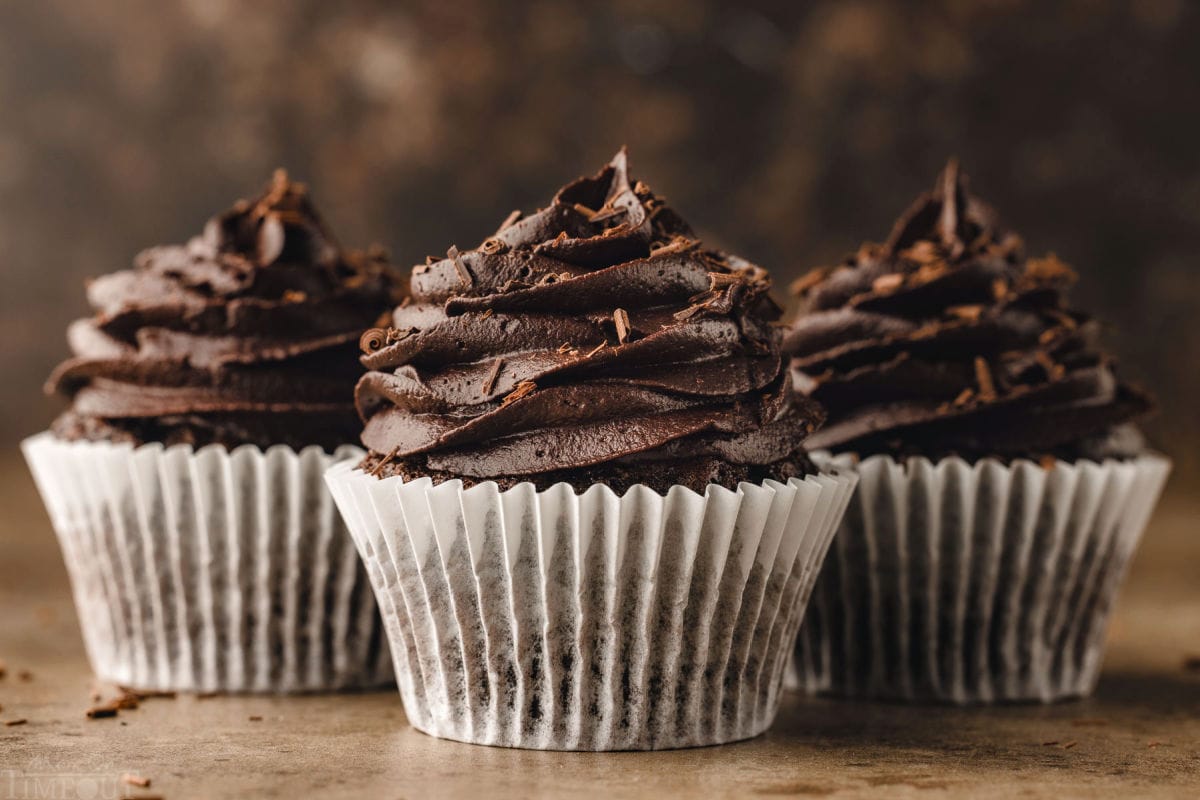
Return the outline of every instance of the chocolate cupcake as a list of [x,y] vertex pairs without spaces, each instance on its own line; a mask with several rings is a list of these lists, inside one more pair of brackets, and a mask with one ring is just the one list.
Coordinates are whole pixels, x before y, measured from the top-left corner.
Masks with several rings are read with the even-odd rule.
[[483,245],[413,268],[412,302],[396,308],[391,325],[364,337],[366,374],[356,389],[368,458],[333,469],[328,480],[372,575],[388,627],[409,722],[427,733],[471,742],[551,749],[641,749],[709,744],[757,735],[771,722],[800,607],[854,482],[841,474],[815,475],[800,445],[822,418],[815,404],[795,395],[780,353],[779,309],[768,296],[769,277],[751,263],[704,248],[685,223],[643,184],[630,179],[623,151],[599,174],[565,186],[548,207],[526,218],[516,211]]
[[371,591],[320,476],[334,461],[357,454],[353,386],[362,372],[353,361],[360,337],[397,299],[397,282],[380,254],[341,250],[311,204],[306,188],[279,171],[265,193],[210,220],[202,234],[183,245],[152,248],[139,255],[133,268],[96,279],[87,288],[95,316],[71,324],[68,337],[75,356],[55,369],[47,388],[69,398],[72,404],[47,433],[28,439],[23,446],[63,547],[93,668],[101,678],[142,689],[298,691],[387,683],[391,670]]
[[931,190],[902,215],[884,244],[867,244],[836,268],[814,270],[794,285],[802,307],[785,340],[798,389],[827,407],[830,420],[809,444],[831,450],[844,467],[856,461],[861,482],[816,589],[797,647],[798,682],[810,689],[896,699],[966,702],[1053,700],[1092,692],[1098,674],[1108,609],[1170,467],[1166,460],[1146,451],[1133,421],[1152,407],[1147,394],[1117,379],[1111,357],[1098,347],[1098,323],[1068,306],[1064,297],[1076,274],[1054,256],[1027,258],[1020,238],[1001,227],[992,209],[967,193],[966,179],[952,160]]

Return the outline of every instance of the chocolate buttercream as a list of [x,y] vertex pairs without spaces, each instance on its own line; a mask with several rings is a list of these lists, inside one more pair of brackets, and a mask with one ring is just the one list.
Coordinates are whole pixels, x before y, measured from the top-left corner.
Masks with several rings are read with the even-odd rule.
[[579,487],[605,481],[615,488],[641,482],[662,490],[678,482],[701,491],[709,481],[733,482],[801,474],[809,467],[799,445],[822,419],[817,405],[794,394],[780,353],[779,308],[770,298],[766,271],[741,259],[704,248],[687,225],[642,183],[630,180],[624,150],[596,176],[575,181],[558,192],[550,206],[527,217],[515,211],[496,233],[473,251],[457,251],[414,268],[411,280],[412,301],[395,309],[391,327],[364,336],[362,363],[370,370],[359,382],[355,398],[365,426],[361,440],[372,453],[365,465],[381,474],[462,478],[469,483],[492,478],[505,487],[526,479],[542,487],[563,479]]
[[922,195],[898,221],[884,244],[866,244],[839,266],[814,270],[793,285],[803,307],[784,340],[798,388],[827,407],[829,422],[808,445],[861,453],[922,454],[934,457],[955,453],[968,458],[1034,456],[1093,457],[1133,455],[1141,446],[1140,437],[1124,424],[1150,410],[1151,402],[1143,392],[1116,379],[1111,357],[1098,348],[1098,323],[1066,306],[1065,292],[1077,276],[1053,255],[1027,259],[1021,238],[1001,227],[993,210],[967,192],[967,178],[951,160],[932,191]]
[[71,398],[71,408],[55,422],[54,431],[65,438],[109,439],[117,441],[270,446],[277,443],[300,447],[316,443],[328,449],[356,439],[358,429],[351,390],[361,371],[353,361],[361,333],[397,302],[396,282],[380,253],[342,250],[312,206],[307,189],[278,170],[266,192],[210,220],[203,233],[185,244],[151,248],[138,255],[133,268],[97,278],[88,285],[88,299],[97,314],[74,322],[67,333],[74,356],[54,370],[46,388]]

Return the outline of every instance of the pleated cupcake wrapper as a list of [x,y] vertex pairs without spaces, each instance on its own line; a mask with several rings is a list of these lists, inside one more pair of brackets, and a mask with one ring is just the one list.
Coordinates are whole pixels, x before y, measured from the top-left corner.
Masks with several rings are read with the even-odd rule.
[[382,610],[409,722],[430,735],[474,743],[540,749],[585,750],[659,749],[721,743],[755,736],[772,724],[803,603],[855,484],[854,475],[837,473],[781,483],[742,484],[735,492],[711,485],[704,496],[677,485],[664,497],[639,484],[620,497],[601,484],[578,495],[565,483],[539,493],[528,483],[502,492],[490,481],[465,490],[460,481],[378,479],[344,464],[332,468],[326,477],[367,567]]
[[389,685],[392,680],[392,666],[373,594],[354,548],[323,481],[323,472],[335,462],[362,452],[348,446],[332,456],[313,446],[299,452],[279,445],[268,449],[176,446],[67,442],[43,433],[24,441],[23,449],[63,549],[89,659],[98,678],[139,689],[245,692],[300,692]]
[[[961,704],[1052,701],[1087,695],[1094,691],[1102,659],[1108,616],[1124,574],[1170,470],[1170,461],[1155,454],[1128,461],[1059,463],[1048,469],[1026,460],[1005,464],[989,458],[971,465],[955,457],[933,463],[921,457],[900,463],[885,455],[868,458],[856,468],[861,480],[818,580],[799,635],[788,685],[836,695]],[[841,456],[828,462],[849,469],[851,461]]]

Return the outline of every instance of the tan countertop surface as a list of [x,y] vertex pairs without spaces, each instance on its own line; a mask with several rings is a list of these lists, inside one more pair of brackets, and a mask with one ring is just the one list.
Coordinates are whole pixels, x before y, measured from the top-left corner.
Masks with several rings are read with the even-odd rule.
[[[754,741],[722,747],[658,753],[573,754],[505,750],[438,741],[409,728],[396,692],[290,698],[234,697],[152,699],[109,719],[86,719],[93,688],[56,543],[23,464],[11,455],[0,459],[0,656],[8,668],[0,683],[0,723],[25,718],[24,725],[0,725],[0,799],[34,797],[354,797],[411,798],[604,796],[623,797],[1196,797],[1200,796],[1200,670],[1184,663],[1200,656],[1200,505],[1172,494],[1159,508],[1116,611],[1105,669],[1096,698],[1052,707],[1009,707],[977,710],[846,703],[788,695],[774,729]],[[120,783],[126,773],[151,779],[147,789]]]

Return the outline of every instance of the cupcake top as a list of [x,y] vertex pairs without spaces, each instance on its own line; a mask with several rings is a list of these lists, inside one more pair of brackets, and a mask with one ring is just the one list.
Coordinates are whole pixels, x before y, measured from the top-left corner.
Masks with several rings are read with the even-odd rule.
[[62,438],[195,444],[320,445],[328,449],[355,440],[358,430],[351,390],[361,371],[352,360],[362,333],[397,301],[396,285],[381,254],[342,250],[315,211],[306,188],[278,170],[266,192],[252,200],[244,200],[208,222],[203,233],[185,244],[150,248],[137,256],[134,268],[99,277],[89,284],[87,294],[96,315],[71,324],[67,334],[74,356],[54,370],[46,388],[71,398],[71,407],[52,426]]
[[362,362],[370,371],[360,380],[355,398],[365,425],[361,439],[372,455],[364,466],[379,474],[496,481],[504,487],[527,480],[542,488],[562,480],[579,487],[602,481],[616,490],[641,482],[661,492],[678,483],[702,492],[705,485],[801,474],[808,467],[799,445],[821,420],[814,403],[794,396],[780,352],[779,307],[768,297],[768,274],[749,262],[704,248],[687,225],[643,184],[630,179],[624,150],[596,176],[575,181],[558,192],[550,206],[527,217],[516,211],[477,249],[462,252],[451,246],[447,256],[413,268],[410,301],[395,310],[391,327],[364,336]]
[[830,420],[809,445],[867,454],[984,457],[1129,457],[1141,449],[1141,438],[1126,423],[1150,409],[1148,396],[1116,379],[1111,357],[1098,348],[1098,323],[1066,305],[1064,294],[1077,276],[1053,255],[1027,259],[1021,238],[1001,227],[992,209],[968,193],[966,177],[951,160],[932,191],[924,194],[903,214],[884,243],[864,245],[839,266],[814,270],[793,284],[802,308],[785,340],[798,388],[827,407]]

